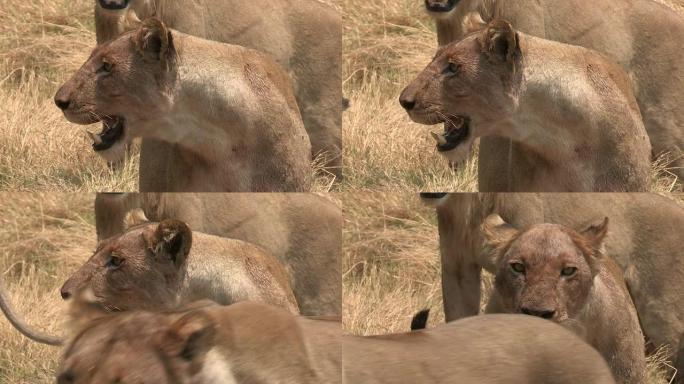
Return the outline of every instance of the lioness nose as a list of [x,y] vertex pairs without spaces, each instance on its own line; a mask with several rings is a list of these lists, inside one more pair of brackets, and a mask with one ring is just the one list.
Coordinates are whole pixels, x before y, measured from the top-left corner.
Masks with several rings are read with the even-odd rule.
[[414,108],[416,103],[414,99],[411,99],[403,97],[403,94],[399,101],[401,106],[406,110],[408,111],[413,109]]
[[546,319],[551,319],[555,315],[555,311],[553,310],[534,309],[528,308],[523,307],[522,309],[521,307],[521,313],[529,315],[539,317]]
[[61,95],[61,92],[58,92],[55,96],[54,100],[56,105],[62,110],[66,110],[69,106],[70,105],[70,101],[68,97],[65,97],[65,95]]

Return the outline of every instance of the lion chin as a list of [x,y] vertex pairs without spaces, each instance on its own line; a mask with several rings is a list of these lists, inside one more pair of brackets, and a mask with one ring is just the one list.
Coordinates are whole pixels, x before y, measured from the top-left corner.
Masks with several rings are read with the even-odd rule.
[[129,145],[127,140],[119,140],[109,148],[105,150],[95,151],[97,154],[99,156],[105,160],[111,168],[115,169],[119,169],[123,167],[125,160],[127,156]]
[[460,164],[466,161],[470,158],[472,144],[468,143],[462,143],[453,149],[448,151],[439,151],[439,154],[446,158],[450,163],[456,164]]

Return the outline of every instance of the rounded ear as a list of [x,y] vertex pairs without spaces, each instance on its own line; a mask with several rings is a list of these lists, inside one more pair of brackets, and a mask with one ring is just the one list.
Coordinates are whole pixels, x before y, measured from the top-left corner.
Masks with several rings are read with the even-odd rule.
[[133,37],[135,46],[144,59],[155,62],[159,62],[163,67],[167,68],[175,55],[175,49],[171,32],[161,20],[155,17],[151,17],[144,20]]
[[124,220],[125,229],[129,229],[129,228],[137,225],[144,224],[149,222],[144,212],[141,208],[137,208],[132,210],[127,213]]
[[192,232],[186,223],[173,219],[168,219],[162,221],[154,232],[144,232],[143,236],[149,250],[154,253],[156,257],[170,260],[178,267],[184,264],[190,251],[192,243]]
[[519,43],[519,35],[507,21],[498,19],[491,22],[484,31],[480,41],[483,52],[493,61],[514,65],[516,60],[521,54]]
[[467,14],[463,19],[461,23],[462,30],[463,34],[468,34],[473,32],[478,31],[486,27],[487,23],[483,19],[479,11],[474,11]]
[[482,225],[482,230],[485,237],[485,242],[486,244],[497,248],[509,242],[518,234],[518,230],[508,223],[504,221],[502,217],[497,214],[492,214],[487,217]]
[[188,313],[175,322],[162,336],[160,343],[164,352],[170,356],[179,357],[188,361],[192,361],[203,358],[215,345],[216,326],[214,322],[207,314],[200,310]]
[[603,245],[603,241],[607,233],[609,220],[608,217],[603,218],[605,219],[593,221],[590,225],[580,232],[580,234],[584,239],[589,246],[591,246],[594,251],[600,251]]
[[497,214],[490,214],[485,220],[481,227],[484,238],[484,244],[482,258],[482,262],[485,262],[491,266],[494,267],[499,256],[500,251],[518,235],[519,231],[511,225],[506,222]]

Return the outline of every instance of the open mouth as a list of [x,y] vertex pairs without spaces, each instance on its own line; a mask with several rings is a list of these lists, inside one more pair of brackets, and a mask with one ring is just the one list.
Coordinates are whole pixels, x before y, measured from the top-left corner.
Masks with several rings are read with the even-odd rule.
[[102,151],[111,148],[116,142],[122,138],[124,132],[125,120],[121,117],[113,117],[113,118],[102,119],[102,131],[99,133],[95,133],[87,131],[90,137],[93,141],[93,145],[92,146],[95,151]]
[[454,149],[467,140],[470,133],[470,119],[466,117],[458,117],[444,122],[444,133],[439,133],[431,132],[432,136],[437,142],[437,148],[439,152],[446,152]]
[[425,0],[425,5],[427,10],[431,12],[449,12],[455,7],[458,2],[457,0],[438,1],[434,0]]

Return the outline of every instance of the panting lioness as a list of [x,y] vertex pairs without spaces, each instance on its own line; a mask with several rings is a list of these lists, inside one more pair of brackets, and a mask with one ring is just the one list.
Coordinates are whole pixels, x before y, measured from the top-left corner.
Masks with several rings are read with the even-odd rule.
[[129,138],[144,137],[168,143],[169,156],[163,159],[164,171],[159,173],[155,185],[161,191],[304,191],[310,190],[311,167],[309,138],[303,126],[288,75],[266,55],[250,49],[201,39],[170,30],[158,18],[145,19],[139,28],[97,47],[83,66],[56,94],[55,101],[70,121],[79,124],[103,123],[103,133],[93,134],[97,147],[122,152]]
[[[439,44],[444,45],[460,39],[474,29],[478,29],[496,18],[504,18],[510,21],[514,27],[524,33],[555,41],[586,47],[605,54],[625,68],[634,84],[635,93],[655,155],[669,151],[673,157],[680,159],[673,163],[673,171],[684,180],[684,74],[679,53],[684,51],[684,18],[671,9],[652,0],[546,0],[542,1],[520,0],[425,0],[425,6],[436,22]],[[496,138],[483,138],[481,142],[479,175],[480,191],[504,191],[507,166],[507,158],[500,155],[509,151],[509,141]],[[513,146],[512,150],[515,154],[521,148]]]
[[[425,195],[436,207],[439,229],[444,307],[447,321],[477,314],[479,310],[481,289],[480,280],[482,268],[496,275],[498,269],[484,246],[485,240],[481,227],[487,217],[496,213],[515,228],[527,228],[535,224],[548,223],[558,224],[573,228],[581,228],[599,219],[610,217],[610,228],[603,242],[605,249],[604,254],[614,259],[623,271],[625,281],[635,305],[643,331],[654,347],[669,346],[672,358],[680,372],[684,372],[684,265],[684,253],[681,243],[681,230],[684,226],[684,209],[673,200],[654,194],[598,194],[473,194]],[[593,306],[589,311],[602,311],[608,308]],[[612,315],[625,316],[621,311]]]
[[[137,27],[140,21],[156,15],[170,27],[184,33],[216,41],[238,45],[264,52],[272,56],[288,73],[293,79],[296,99],[301,111],[303,121],[310,138],[314,156],[325,151],[329,160],[328,165],[336,175],[341,176],[340,160],[341,138],[341,50],[342,22],[340,14],[330,7],[316,0],[245,1],[241,0],[95,0],[95,20],[98,44],[114,38],[126,31]],[[141,161],[146,165],[141,170],[141,184],[144,190],[151,190],[147,181],[163,168],[163,158],[168,145],[143,139]]]
[[157,222],[172,218],[184,221],[195,231],[213,235],[241,240],[257,245],[276,257],[289,272],[291,284],[302,315],[339,315],[341,311],[341,278],[342,212],[339,206],[324,197],[306,193],[250,194],[237,193],[223,194],[128,193],[124,194],[99,194],[95,200],[95,214],[98,239],[103,240],[122,234],[125,230],[124,219],[129,210],[141,208],[147,217]]
[[281,309],[253,302],[243,302],[224,307],[207,303],[193,303],[192,308],[178,312],[158,313],[138,311],[112,314],[101,311],[97,306],[85,302],[70,310],[77,325],[66,345],[57,375],[57,384],[136,384],[140,383],[175,384],[295,383],[308,384],[331,384],[342,383],[342,365],[341,324],[338,318],[310,318],[295,316]]
[[562,44],[519,33],[503,20],[495,20],[483,30],[470,34],[460,41],[442,47],[430,65],[402,92],[400,102],[415,122],[430,125],[444,122],[445,134],[436,136],[439,142],[438,150],[452,162],[460,162],[467,158],[475,139],[488,135],[511,139],[520,150],[514,153],[505,150],[496,155],[510,159],[509,167],[502,177],[505,181],[505,190],[513,192],[634,191],[648,191],[651,148],[628,77],[620,67],[596,52],[580,47]]

